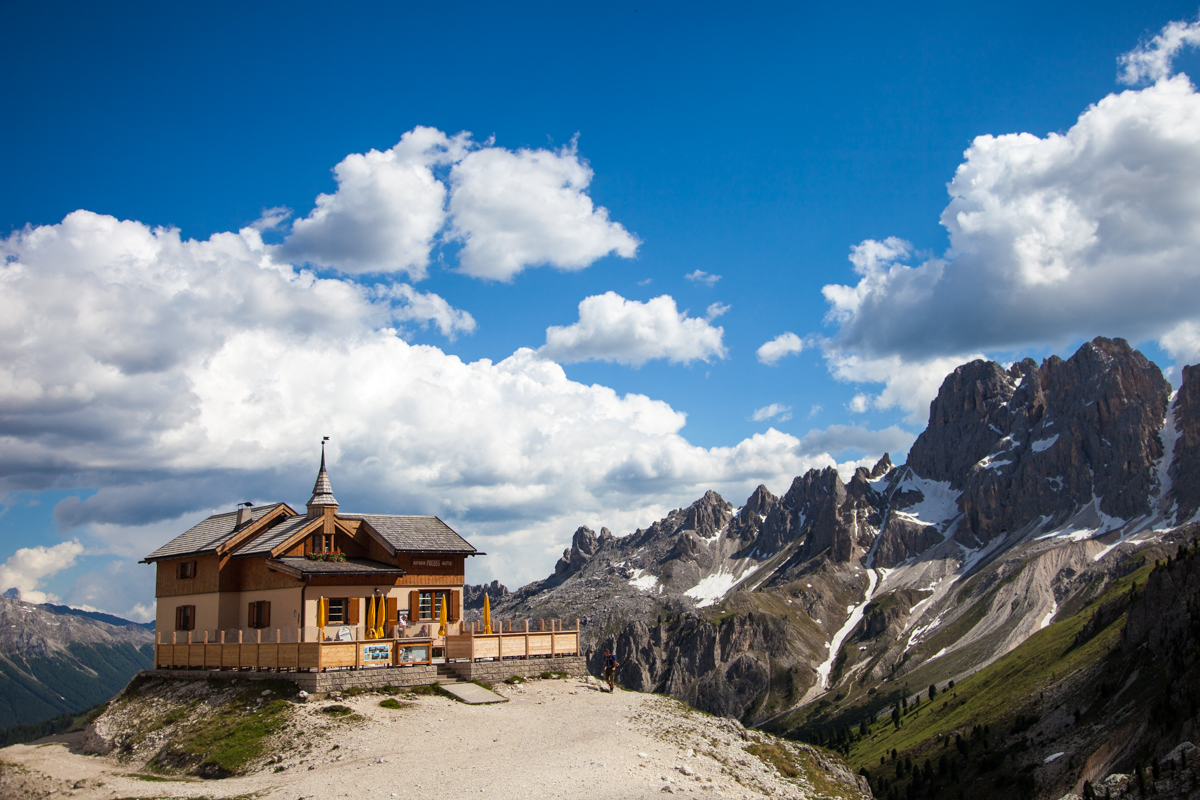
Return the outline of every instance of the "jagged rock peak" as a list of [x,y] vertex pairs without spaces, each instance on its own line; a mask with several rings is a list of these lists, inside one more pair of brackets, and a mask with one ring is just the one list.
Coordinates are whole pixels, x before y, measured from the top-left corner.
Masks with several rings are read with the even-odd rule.
[[893,463],[890,458],[890,453],[885,453],[874,466],[871,470],[869,474],[870,479],[874,480],[884,476],[894,468]]
[[[556,563],[554,577],[560,581],[580,571],[602,547],[602,540],[589,528],[585,526],[580,526],[573,535],[572,546],[564,551],[562,558]],[[605,528],[601,531],[608,534],[604,542],[610,541],[613,537],[609,531]]]

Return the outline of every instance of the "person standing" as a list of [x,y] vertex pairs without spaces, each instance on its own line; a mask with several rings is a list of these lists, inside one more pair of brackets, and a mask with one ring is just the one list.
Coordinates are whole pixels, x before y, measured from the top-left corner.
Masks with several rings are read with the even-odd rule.
[[609,694],[614,691],[615,670],[620,664],[609,650],[605,649],[604,653],[603,670],[604,679],[607,683],[609,688]]

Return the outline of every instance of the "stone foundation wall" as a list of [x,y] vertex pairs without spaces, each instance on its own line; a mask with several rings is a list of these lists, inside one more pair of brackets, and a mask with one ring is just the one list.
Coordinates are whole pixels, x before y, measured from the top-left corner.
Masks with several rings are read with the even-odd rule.
[[355,670],[346,670],[323,672],[226,671],[216,670],[182,670],[162,669],[142,670],[138,675],[183,680],[286,680],[294,683],[302,690],[314,695],[323,695],[333,691],[344,691],[351,688],[378,689],[388,685],[400,687],[427,685],[437,681],[437,668],[433,665],[414,665],[401,667],[383,667]]
[[510,659],[496,661],[453,662],[448,665],[453,669],[461,680],[477,680],[488,683],[497,683],[514,676],[524,678],[538,677],[542,672],[566,673],[572,676],[582,677],[588,674],[586,660],[579,656],[561,656],[550,658]]

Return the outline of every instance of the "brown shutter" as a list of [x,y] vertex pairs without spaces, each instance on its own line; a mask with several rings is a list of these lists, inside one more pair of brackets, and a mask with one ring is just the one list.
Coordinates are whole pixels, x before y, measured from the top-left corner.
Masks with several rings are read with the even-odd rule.
[[458,621],[459,617],[460,599],[460,592],[454,591],[449,594],[450,600],[450,605],[448,609],[448,621],[453,622]]
[[258,627],[255,622],[255,604],[251,601],[248,605],[247,626],[249,628],[253,628]]
[[409,592],[410,596],[409,617],[410,621],[415,622],[419,619],[419,592],[414,590]]
[[389,596],[386,600],[386,622],[389,624],[396,624],[398,620],[398,607],[397,598]]
[[175,621],[175,630],[181,630],[182,605],[176,608]]
[[360,602],[360,598],[348,598],[346,601],[346,624],[351,625],[355,625],[359,623]]
[[261,623],[264,628],[269,628],[270,626],[271,605],[270,601],[263,601],[263,610]]

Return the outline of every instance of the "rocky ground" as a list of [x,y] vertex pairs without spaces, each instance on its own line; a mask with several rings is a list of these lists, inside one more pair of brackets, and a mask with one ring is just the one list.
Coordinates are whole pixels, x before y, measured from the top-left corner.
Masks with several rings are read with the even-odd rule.
[[[745,729],[736,721],[703,715],[670,698],[627,691],[603,692],[595,679],[536,680],[497,688],[510,702],[472,707],[438,695],[364,695],[333,700],[301,702],[265,696],[258,714],[275,714],[276,724],[262,751],[245,765],[244,773],[218,780],[195,777],[196,765],[178,762],[190,775],[173,774],[164,757],[192,717],[203,718],[239,689],[202,683],[144,686],[136,698],[117,703],[84,734],[0,750],[0,798],[131,798],[190,797],[306,800],[310,798],[393,798],[425,793],[457,797],[479,794],[494,798],[574,798],[585,794],[612,799],[673,795],[695,798],[870,798],[868,788],[838,759],[820,750]],[[110,750],[108,755],[86,755],[84,750]]]

